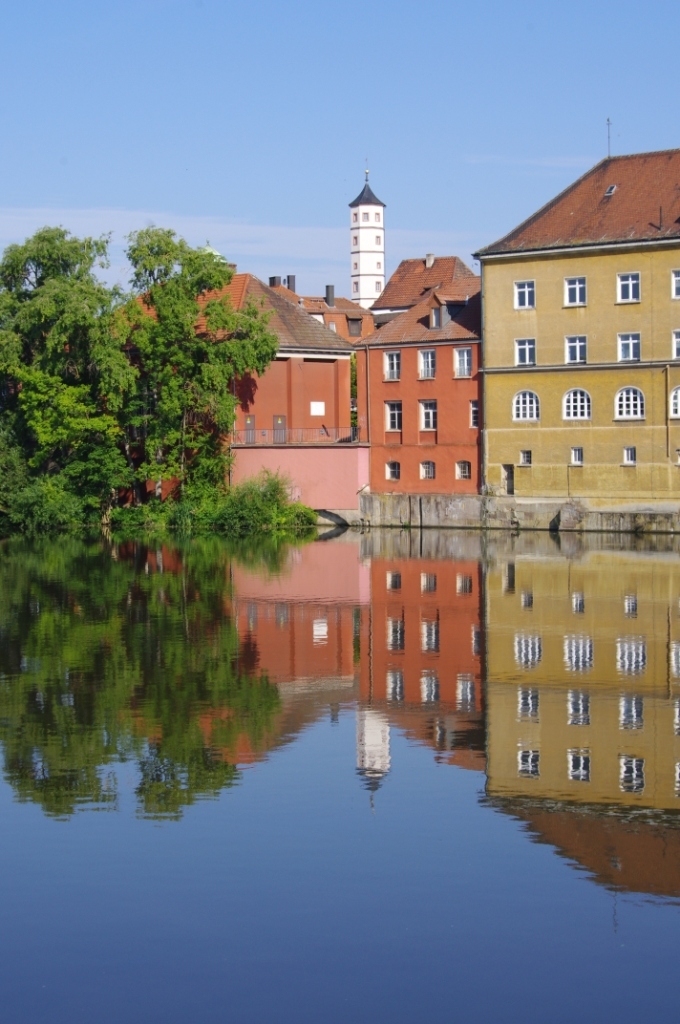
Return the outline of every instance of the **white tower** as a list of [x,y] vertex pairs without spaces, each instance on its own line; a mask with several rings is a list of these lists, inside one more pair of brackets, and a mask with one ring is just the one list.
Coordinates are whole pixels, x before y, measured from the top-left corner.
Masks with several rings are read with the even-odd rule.
[[383,778],[390,770],[391,765],[390,748],[390,727],[387,718],[379,712],[371,708],[358,708],[356,712],[356,744],[357,772],[363,778],[367,789],[373,792],[378,789]]
[[368,182],[369,171],[366,169],[366,180],[362,191],[357,198],[350,203],[351,279],[351,299],[365,308],[369,308],[383,291],[385,282],[385,250],[384,213],[385,205],[374,194]]

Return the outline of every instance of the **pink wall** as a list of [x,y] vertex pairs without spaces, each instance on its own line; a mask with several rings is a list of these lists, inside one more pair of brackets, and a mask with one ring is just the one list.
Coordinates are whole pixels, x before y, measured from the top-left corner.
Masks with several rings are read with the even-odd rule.
[[232,569],[236,595],[239,600],[265,600],[271,602],[293,602],[347,604],[354,605],[367,604],[370,599],[370,567],[360,561],[360,549],[357,537],[355,542],[346,543],[342,540],[330,542],[318,541],[289,549],[285,564],[277,575],[260,575],[234,564]]
[[256,475],[263,469],[278,472],[291,481],[291,497],[315,509],[342,510],[359,510],[358,491],[369,483],[369,450],[367,446],[352,444],[332,445],[234,447],[232,451],[234,462],[232,473],[232,483],[240,483],[245,479]]

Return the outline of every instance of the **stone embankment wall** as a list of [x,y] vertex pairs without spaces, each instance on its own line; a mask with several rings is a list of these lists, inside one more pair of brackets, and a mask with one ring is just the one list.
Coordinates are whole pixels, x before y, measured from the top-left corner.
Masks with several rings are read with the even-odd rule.
[[361,493],[359,519],[362,525],[392,527],[425,527],[469,529],[535,530],[620,533],[680,533],[680,505],[668,503],[647,505],[641,503],[598,508],[584,501],[523,499],[508,496],[375,494]]

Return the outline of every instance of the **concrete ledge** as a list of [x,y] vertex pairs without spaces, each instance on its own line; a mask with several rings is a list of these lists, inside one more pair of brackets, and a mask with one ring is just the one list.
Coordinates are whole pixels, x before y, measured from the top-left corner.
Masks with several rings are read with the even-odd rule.
[[680,533],[680,505],[673,505],[665,501],[657,505],[647,502],[594,507],[584,500],[564,499],[524,499],[514,496],[377,494],[361,493],[360,498],[360,518],[362,525],[393,527],[425,527],[464,529],[541,530],[555,532],[658,533]]

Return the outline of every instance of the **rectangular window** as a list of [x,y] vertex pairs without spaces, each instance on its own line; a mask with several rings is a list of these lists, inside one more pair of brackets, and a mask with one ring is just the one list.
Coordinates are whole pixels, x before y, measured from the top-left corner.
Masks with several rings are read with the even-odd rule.
[[538,750],[518,750],[518,776],[526,778],[538,778],[540,775],[540,754]]
[[401,572],[389,571],[386,574],[386,586],[388,590],[398,591],[401,590],[402,583]]
[[680,330],[674,330],[672,333],[672,359],[680,359]]
[[641,343],[641,335],[637,334],[618,334],[618,355],[619,361],[640,361]]
[[380,235],[376,235],[375,240],[375,244],[378,246],[380,246],[381,242],[381,237]]
[[401,352],[386,352],[384,358],[384,371],[386,380],[396,381],[400,379],[401,367]]
[[459,348],[454,350],[455,366],[455,373],[456,377],[470,377],[472,374],[472,348]]
[[379,223],[381,219],[381,214],[378,212],[375,213],[375,218],[374,218],[376,223]]
[[419,351],[419,373],[421,379],[431,379],[435,377],[436,369],[436,350],[432,349]]
[[396,481],[400,480],[400,462],[393,461],[386,463],[386,479]]
[[565,278],[564,295],[564,304],[570,306],[582,306],[586,304],[586,277]]
[[441,308],[437,306],[431,310],[431,328],[436,329],[441,328]]
[[382,285],[380,281],[376,281],[375,284],[375,289],[376,293],[380,293],[382,290]]
[[567,708],[568,714],[568,725],[573,726],[590,726],[590,702],[589,695],[581,691],[571,690],[568,694]]
[[357,223],[358,221],[358,213],[356,212],[354,212],[352,216],[352,219],[353,223]]
[[377,270],[381,270],[382,268],[382,262],[380,261],[376,261],[376,268]]
[[433,400],[420,401],[421,430],[437,430],[437,402]]
[[673,299],[680,299],[680,270],[675,270],[671,272],[671,286],[672,290],[671,293]]
[[519,339],[515,341],[515,362],[517,366],[531,365],[532,367],[536,362],[536,346],[535,339]]
[[391,431],[402,431],[402,401],[385,402],[386,416],[386,430]]
[[620,788],[623,792],[634,793],[639,793],[643,791],[645,786],[644,773],[644,759],[626,755],[621,755],[619,759],[620,765]]
[[421,593],[434,593],[437,589],[437,578],[436,574],[428,573],[421,573]]
[[623,448],[623,465],[636,465],[636,447],[629,446]]
[[519,454],[520,455],[519,462],[520,466],[532,466],[532,450],[521,450]]
[[432,461],[425,461],[420,464],[420,479],[435,479],[435,463]]
[[515,282],[514,288],[515,296],[515,309],[531,309],[535,308],[535,282],[533,281],[525,281]]
[[358,319],[348,319],[348,332],[350,337],[360,337],[362,330],[362,320]]
[[468,480],[471,479],[471,463],[467,461],[460,461],[456,463],[456,479]]
[[640,273],[624,273],[617,275],[617,298],[618,302],[640,302]]
[[582,447],[571,447],[571,464],[575,466],[583,466],[584,462],[584,456]]
[[590,782],[590,755],[589,751],[577,750],[570,750],[567,755],[568,777],[570,781]]
[[565,340],[565,359],[566,363],[586,363],[587,349],[587,340],[586,336],[568,336]]
[[367,212],[363,212],[362,215],[362,222],[368,222],[369,220],[369,213]]
[[403,651],[405,646],[405,625],[403,619],[391,618],[387,618],[387,646],[388,650],[397,651]]
[[358,236],[356,235],[354,235],[352,239],[352,244],[355,246],[359,245],[358,244]]
[[474,428],[479,427],[479,402],[476,400],[472,400],[470,403],[470,426]]
[[357,281],[353,281],[353,293],[358,293],[359,291],[359,285]]

